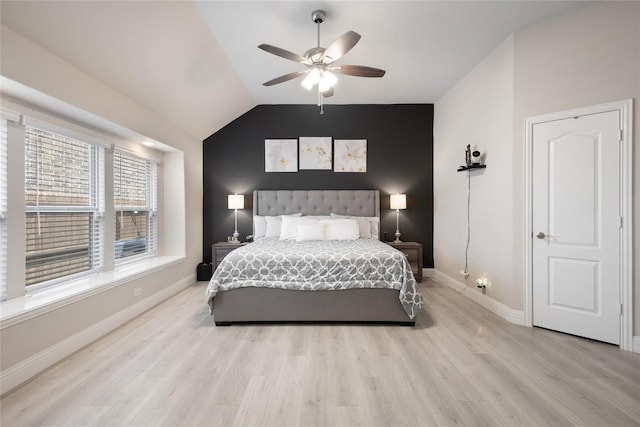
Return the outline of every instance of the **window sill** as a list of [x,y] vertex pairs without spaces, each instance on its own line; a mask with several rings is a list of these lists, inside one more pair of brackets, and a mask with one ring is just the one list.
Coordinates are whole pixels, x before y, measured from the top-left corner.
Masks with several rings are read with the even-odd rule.
[[0,303],[0,329],[2,329],[67,305],[103,292],[109,289],[117,287],[136,279],[170,267],[179,263],[186,258],[182,256],[167,256],[154,258],[121,266],[114,271],[101,273],[84,277],[53,287],[29,293],[24,296]]

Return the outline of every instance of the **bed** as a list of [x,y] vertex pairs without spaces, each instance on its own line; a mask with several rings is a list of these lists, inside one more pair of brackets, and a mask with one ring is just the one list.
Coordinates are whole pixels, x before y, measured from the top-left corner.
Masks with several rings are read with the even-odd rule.
[[[214,273],[207,287],[206,298],[216,325],[220,326],[243,322],[375,322],[394,323],[413,326],[422,304],[422,298],[406,258],[402,253],[379,240],[380,197],[378,190],[255,190],[253,196],[254,230],[255,241],[235,250],[225,257]],[[312,233],[320,228],[328,235],[334,232],[336,239],[316,241]],[[342,239],[342,233],[353,232],[359,237]],[[280,221],[276,235],[274,226]],[[292,238],[294,227],[298,234]]]

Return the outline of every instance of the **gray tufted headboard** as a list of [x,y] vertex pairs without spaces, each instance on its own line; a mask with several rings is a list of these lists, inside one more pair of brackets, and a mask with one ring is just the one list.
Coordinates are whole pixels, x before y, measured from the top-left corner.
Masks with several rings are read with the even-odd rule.
[[253,214],[264,216],[291,214],[302,212],[303,215],[328,215],[332,213],[346,215],[376,217],[380,217],[380,196],[378,190],[255,190],[253,194]]

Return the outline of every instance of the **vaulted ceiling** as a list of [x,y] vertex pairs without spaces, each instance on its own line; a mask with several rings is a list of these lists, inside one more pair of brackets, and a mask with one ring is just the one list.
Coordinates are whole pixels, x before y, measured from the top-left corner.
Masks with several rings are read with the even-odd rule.
[[300,78],[267,88],[261,83],[281,75],[305,69],[303,65],[272,55],[257,48],[262,43],[274,45],[299,54],[316,45],[317,30],[310,13],[317,8],[326,11],[327,17],[321,28],[321,45],[325,47],[349,29],[363,37],[338,63],[370,66],[387,70],[383,78],[340,77],[333,96],[324,103],[352,104],[433,103],[511,33],[586,5],[591,2],[573,1],[166,1],[4,1],[0,3],[2,24],[195,135],[203,139],[255,105],[262,104],[314,104],[318,95],[301,88]]

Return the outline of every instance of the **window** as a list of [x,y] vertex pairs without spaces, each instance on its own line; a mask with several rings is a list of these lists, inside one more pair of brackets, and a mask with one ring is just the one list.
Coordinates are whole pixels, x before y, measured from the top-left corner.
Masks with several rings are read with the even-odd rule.
[[25,282],[27,287],[61,278],[99,270],[102,266],[102,244],[104,209],[103,193],[104,169],[104,148],[34,127],[27,127],[25,131],[25,191],[26,213],[26,259]]
[[[138,143],[139,135],[105,122],[104,128],[87,126],[2,97],[3,104],[0,110],[0,296],[2,303],[0,314],[2,319],[55,302],[61,302],[68,296],[92,293],[106,286],[118,286],[130,279],[173,263],[184,256],[183,216],[176,219],[176,231],[179,250],[167,256],[160,256],[158,223],[162,216],[158,214],[158,171],[163,170],[181,180],[183,176],[183,153],[163,147],[159,150],[147,148]],[[20,300],[25,295],[35,297],[29,300]]]
[[156,254],[157,228],[157,166],[155,162],[137,157],[133,155],[116,149],[114,156],[114,183],[115,231],[114,254],[116,262],[128,257]]

